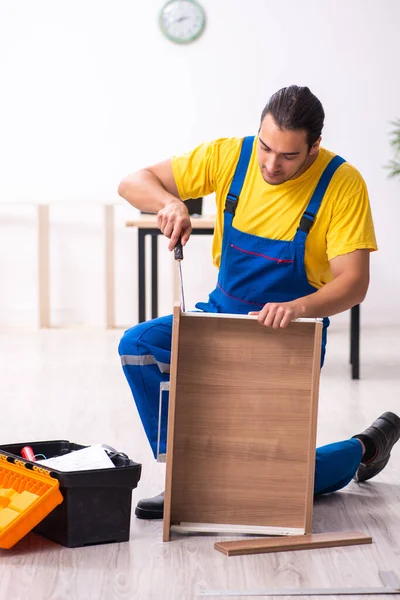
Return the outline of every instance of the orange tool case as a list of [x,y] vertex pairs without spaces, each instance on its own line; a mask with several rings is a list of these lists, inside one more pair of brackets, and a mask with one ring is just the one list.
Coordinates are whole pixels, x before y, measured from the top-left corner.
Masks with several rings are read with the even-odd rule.
[[0,548],[10,548],[37,525],[58,505],[63,502],[63,497],[59,489],[59,481],[52,476],[50,470],[0,452]]

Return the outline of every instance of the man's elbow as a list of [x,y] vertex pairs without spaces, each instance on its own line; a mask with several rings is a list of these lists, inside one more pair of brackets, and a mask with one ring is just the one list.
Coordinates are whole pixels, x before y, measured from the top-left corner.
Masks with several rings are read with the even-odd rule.
[[132,187],[132,181],[130,181],[129,177],[126,177],[120,181],[118,188],[118,195],[127,200]]
[[358,288],[354,299],[354,305],[361,304],[365,299],[368,291],[369,285],[369,277],[363,281],[359,282]]
[[364,293],[360,293],[356,296],[353,299],[353,306],[355,306],[362,303],[365,300],[366,296],[366,292]]

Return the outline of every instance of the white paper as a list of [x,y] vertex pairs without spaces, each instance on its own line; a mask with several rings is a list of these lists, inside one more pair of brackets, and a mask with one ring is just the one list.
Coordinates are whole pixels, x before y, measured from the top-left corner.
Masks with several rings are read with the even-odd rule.
[[104,449],[101,445],[94,445],[83,449],[77,450],[61,456],[43,460],[36,461],[38,464],[61,471],[73,471],[90,470],[112,468],[116,468]]

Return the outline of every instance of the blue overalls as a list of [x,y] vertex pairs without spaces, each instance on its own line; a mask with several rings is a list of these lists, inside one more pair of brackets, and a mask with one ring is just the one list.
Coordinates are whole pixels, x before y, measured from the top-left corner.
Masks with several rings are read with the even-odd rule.
[[[307,235],[313,223],[327,188],[336,170],[345,161],[340,156],[334,157],[324,171],[302,217],[293,241],[274,240],[242,232],[232,226],[237,204],[246,175],[254,143],[254,136],[244,138],[240,156],[225,204],[224,221],[221,261],[217,285],[210,295],[207,303],[199,302],[195,307],[205,312],[243,314],[260,310],[268,302],[287,302],[317,291],[308,281],[304,264],[305,246]],[[155,456],[157,451],[160,382],[169,380],[172,326],[172,315],[139,324],[126,331],[118,347],[125,375],[131,388],[144,428]],[[332,492],[347,485],[355,475],[362,457],[362,446],[356,438],[318,448],[316,453],[315,494]],[[164,408],[161,420],[161,435],[160,452],[164,454],[166,447],[167,417],[167,402],[163,402]],[[324,360],[328,319],[324,319],[322,343],[321,366]]]

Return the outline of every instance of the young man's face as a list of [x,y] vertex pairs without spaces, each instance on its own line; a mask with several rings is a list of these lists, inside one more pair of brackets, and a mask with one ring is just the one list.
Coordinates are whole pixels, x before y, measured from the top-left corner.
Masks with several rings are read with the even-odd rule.
[[267,114],[262,122],[259,132],[259,136],[257,148],[257,156],[261,172],[263,177],[266,182],[272,185],[277,185],[298,177],[313,163],[317,156],[319,148],[320,138],[309,151],[307,140],[307,132],[304,130],[283,130],[279,129],[271,115]]

